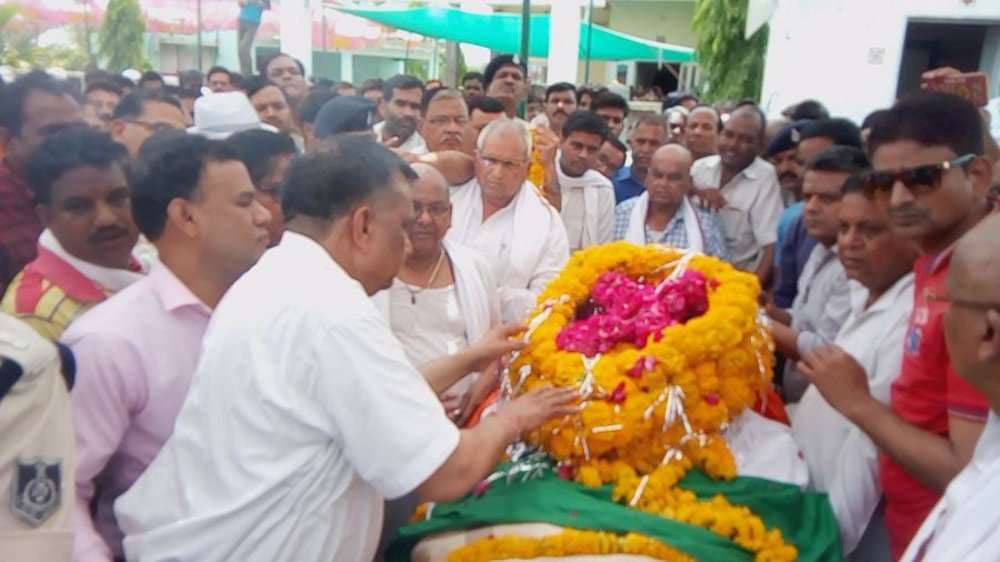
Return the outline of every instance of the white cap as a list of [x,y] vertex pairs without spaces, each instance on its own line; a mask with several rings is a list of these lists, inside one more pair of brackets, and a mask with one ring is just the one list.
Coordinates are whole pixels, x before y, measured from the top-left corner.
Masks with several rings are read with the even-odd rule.
[[257,113],[244,93],[240,92],[219,92],[202,96],[195,101],[194,110],[194,126],[187,129],[188,133],[201,135],[214,140],[222,140],[233,134],[248,130],[262,129],[274,132],[279,132],[275,127],[261,122]]
[[141,72],[132,68],[122,71],[121,75],[126,78],[132,81],[137,83],[141,77]]

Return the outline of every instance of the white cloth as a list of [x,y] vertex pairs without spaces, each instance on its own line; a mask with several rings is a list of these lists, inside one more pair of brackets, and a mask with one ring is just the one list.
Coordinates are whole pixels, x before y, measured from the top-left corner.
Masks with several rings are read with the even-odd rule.
[[[649,205],[649,191],[644,191],[637,199],[631,211],[625,239],[630,242],[641,245],[646,244],[646,222]],[[700,221],[693,207],[687,197],[683,197],[681,205],[676,212],[683,212],[684,225],[688,243],[688,250],[695,252],[704,253],[704,238]]]
[[757,267],[764,247],[776,243],[778,219],[784,208],[781,197],[781,189],[773,166],[759,157],[724,186],[720,186],[722,170],[720,157],[716,155],[699,159],[692,165],[691,174],[696,189],[716,188],[720,189],[728,204],[719,212],[732,262],[741,269],[752,270]]
[[498,286],[502,320],[506,322],[523,320],[525,315],[535,306],[537,297],[548,283],[556,278],[569,256],[569,247],[565,228],[560,216],[539,194],[534,185],[526,180],[511,203],[484,221],[481,189],[476,178],[452,190],[453,222],[446,239],[462,243],[479,252],[491,263]]
[[[410,293],[400,285],[398,295],[404,302],[396,303],[396,293],[383,291],[373,296],[373,300],[386,317],[393,331],[400,340],[411,362],[418,366],[428,361],[452,354],[467,346],[482,339],[490,329],[500,324],[500,308],[496,285],[490,265],[480,254],[454,241],[444,240],[443,245],[454,272],[455,283],[449,289],[454,298],[461,326],[452,326],[452,311],[448,308],[434,312],[427,310],[421,301],[431,290],[424,290],[417,298],[417,307],[412,306]],[[453,407],[479,374],[471,373],[446,390],[441,397],[446,409]],[[437,304],[443,304],[450,307],[451,298],[443,292],[429,297]],[[396,313],[401,308],[406,316],[401,318]],[[459,342],[453,336],[460,336],[464,343],[458,347]]]
[[[849,554],[857,547],[881,499],[878,465],[878,450],[867,434],[844,417],[828,403],[814,386],[809,386],[799,404],[791,413],[792,431],[809,467],[812,488],[827,493],[839,524],[844,553]],[[876,301],[866,308],[869,292],[864,289],[851,292],[851,312],[833,343],[852,356],[866,371],[872,395],[882,403],[889,404],[891,383],[899,376],[908,318],[913,306],[913,274],[908,274],[901,278]]]
[[[400,144],[398,148],[402,151],[417,155],[423,155],[428,153],[429,151],[425,141],[416,129],[407,139]],[[382,133],[387,121],[381,121],[373,126],[373,130],[379,143],[383,141]]]
[[773,480],[795,485],[804,489],[809,484],[809,471],[789,428],[784,424],[768,419],[749,409],[734,419],[725,433],[725,438],[730,447],[737,465],[737,473],[741,476],[750,476]]
[[561,217],[565,225],[571,252],[613,240],[615,200],[613,184],[604,176],[595,170],[588,170],[580,177],[568,177],[562,169],[560,162],[561,155],[557,155],[556,168],[561,196]]
[[215,311],[204,340],[200,362],[171,437],[145,473],[115,505],[128,560],[135,562],[177,560],[238,560],[242,562],[318,562],[372,560],[380,532],[384,497],[397,498],[415,490],[447,460],[461,437],[420,373],[407,360],[403,349],[364,290],[314,241],[294,232],[286,232],[280,245],[270,250],[232,286]]
[[[997,508],[997,499],[1000,495],[1000,420],[996,412],[991,411],[986,425],[970,462],[947,487],[944,495],[924,522],[902,557],[901,562],[995,562],[1000,559],[1000,534],[996,530],[1000,524],[1000,512]],[[925,555],[920,557],[921,550]]]
[[101,286],[107,293],[116,293],[143,278],[150,268],[151,262],[147,259],[141,259],[133,254],[133,259],[140,265],[140,273],[132,270],[105,267],[77,258],[64,249],[51,230],[45,229],[39,238],[39,244],[63,260],[90,280]]

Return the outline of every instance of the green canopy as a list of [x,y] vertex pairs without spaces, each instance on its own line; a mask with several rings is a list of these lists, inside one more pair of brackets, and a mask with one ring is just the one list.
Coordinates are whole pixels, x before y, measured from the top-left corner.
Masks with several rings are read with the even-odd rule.
[[[480,14],[449,8],[439,8],[429,7],[391,10],[346,8],[337,6],[338,10],[421,35],[480,46],[507,53],[516,53],[520,51],[521,15],[504,13]],[[634,60],[676,62],[686,62],[695,60],[695,51],[690,48],[652,41],[628,35],[597,25],[593,25],[590,58],[594,60]],[[549,49],[549,15],[539,14],[530,16],[530,55],[534,57],[547,57]],[[579,56],[586,60],[588,23],[581,22]]]

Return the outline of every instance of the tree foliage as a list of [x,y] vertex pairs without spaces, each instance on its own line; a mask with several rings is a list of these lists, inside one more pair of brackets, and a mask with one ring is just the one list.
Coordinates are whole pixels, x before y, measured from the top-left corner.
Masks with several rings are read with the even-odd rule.
[[697,50],[699,63],[705,77],[702,95],[712,101],[759,99],[763,80],[764,61],[768,39],[768,26],[764,26],[748,39],[744,39],[748,5],[748,0],[697,0],[692,27],[699,35]]
[[99,33],[98,40],[99,53],[106,61],[105,67],[112,72],[120,72],[128,68],[142,68],[146,66],[143,49],[145,25],[138,0],[110,0],[107,6],[104,21]]
[[59,45],[39,46],[35,35],[30,28],[19,28],[14,25],[14,17],[18,12],[18,5],[14,4],[0,5],[0,64],[22,69],[39,68],[61,68],[69,70],[82,70],[87,62],[86,53],[78,46],[63,46]]

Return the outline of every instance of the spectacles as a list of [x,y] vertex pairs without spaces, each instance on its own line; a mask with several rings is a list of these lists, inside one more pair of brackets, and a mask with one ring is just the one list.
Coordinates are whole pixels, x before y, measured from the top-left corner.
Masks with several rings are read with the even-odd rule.
[[872,171],[861,175],[860,179],[863,189],[872,195],[875,191],[891,192],[896,182],[901,182],[912,193],[917,194],[928,193],[939,188],[944,173],[957,167],[965,165],[975,158],[975,154],[968,154],[937,164],[924,165],[892,172],[880,172]]
[[986,311],[995,310],[1000,311],[1000,303],[962,299],[952,297],[946,294],[927,293],[927,300],[934,302],[941,302],[948,303],[954,306],[982,311]]
[[524,165],[524,161],[512,161],[499,159],[485,155],[479,155],[480,161],[486,166],[491,168],[493,167],[500,166],[503,172],[510,172]]
[[156,133],[164,131],[175,130],[176,128],[169,124],[161,122],[159,123],[151,123],[134,119],[129,119],[125,121],[134,124],[144,128],[151,133]]

